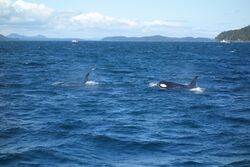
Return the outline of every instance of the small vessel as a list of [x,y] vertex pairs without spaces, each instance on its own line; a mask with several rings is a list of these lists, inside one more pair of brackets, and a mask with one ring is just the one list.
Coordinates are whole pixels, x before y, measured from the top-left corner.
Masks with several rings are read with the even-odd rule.
[[78,43],[78,40],[75,39],[70,42],[74,43]]
[[224,40],[220,41],[222,43],[230,43],[230,41],[222,39]]

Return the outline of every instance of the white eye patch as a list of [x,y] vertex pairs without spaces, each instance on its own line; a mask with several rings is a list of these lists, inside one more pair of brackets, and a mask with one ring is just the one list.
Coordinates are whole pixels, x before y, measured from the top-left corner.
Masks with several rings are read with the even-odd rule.
[[168,86],[165,84],[161,83],[159,86],[163,88],[166,88]]

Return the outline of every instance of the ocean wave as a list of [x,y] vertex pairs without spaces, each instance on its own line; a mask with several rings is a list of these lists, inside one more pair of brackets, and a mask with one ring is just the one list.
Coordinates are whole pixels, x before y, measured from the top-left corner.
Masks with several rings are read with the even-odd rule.
[[126,138],[120,138],[112,136],[104,135],[93,135],[92,138],[96,144],[105,145],[108,147],[111,146],[114,148],[115,147],[118,149],[127,148],[136,149],[149,150],[147,151],[154,150],[161,150],[165,147],[164,146],[170,144],[163,141],[157,140],[138,140],[140,139],[134,140]]
[[[54,163],[57,162],[59,165],[63,160],[64,162],[71,159],[56,150],[56,148],[47,147],[43,146],[35,146],[37,147],[29,148],[24,148],[19,151],[17,151],[6,153],[0,153],[0,164],[8,165],[12,166],[19,166],[22,164],[23,166],[27,166],[38,165],[50,166]],[[45,159],[47,160],[43,162],[39,162],[38,158],[39,159]]]
[[[4,73],[0,73],[0,77],[3,77],[7,74]],[[0,65],[1,65],[1,64],[0,63]]]
[[200,122],[193,120],[181,119],[183,120],[173,121],[174,124],[186,127],[193,128],[201,128],[202,126],[202,124]]
[[29,84],[17,83],[0,83],[0,89],[1,87],[6,88],[21,88],[28,85]]
[[249,167],[250,165],[250,159],[244,159],[246,160],[241,160],[232,162],[223,166],[224,167]]
[[250,119],[241,117],[229,116],[228,116],[221,117],[227,121],[230,121],[232,123],[236,123],[236,124],[240,123],[241,124],[245,124],[250,125]]
[[23,159],[22,155],[21,155],[18,153],[0,153],[0,164],[3,165],[11,165],[9,164],[14,163],[15,165],[16,161]]
[[183,160],[182,161],[174,163],[173,165],[176,166],[191,166],[189,167],[198,166],[203,166],[203,163],[196,160],[185,160],[187,161]]
[[58,81],[54,82],[50,85],[54,86],[65,87],[76,87],[83,86],[83,84],[75,83],[69,83]]
[[125,74],[129,74],[134,73],[134,70],[124,69],[119,69],[121,70],[118,69],[116,70],[110,70],[111,73],[116,73]]
[[[79,120],[75,120],[69,119],[70,120],[66,120],[58,122],[53,123],[53,125],[50,129],[65,130],[72,130],[82,128],[87,126],[83,121]],[[52,124],[52,123],[48,123],[51,124]]]
[[11,127],[9,128],[8,128],[0,130],[0,138],[10,138],[17,135],[24,133],[28,132],[27,131],[27,129],[20,127]]
[[[249,127],[250,123],[249,110],[249,54],[249,44],[233,44],[216,48],[220,43],[204,44],[194,43],[119,43],[85,42],[73,48],[70,42],[14,42],[10,43],[1,43],[1,48],[9,48],[9,51],[1,52],[3,60],[0,64],[0,124],[0,166],[185,166],[222,166],[228,164],[232,166],[249,166]],[[182,83],[188,82],[189,75],[194,73],[202,76],[201,81],[203,86],[189,91],[177,89],[162,91],[157,85],[159,78],[174,78]],[[83,78],[83,70],[90,67],[98,67],[92,79],[84,85]],[[105,49],[110,46],[115,50],[107,53]],[[146,50],[153,50],[147,54],[142,54]],[[38,45],[42,45],[40,50],[35,49]],[[229,52],[237,48],[235,53]],[[238,162],[247,158],[248,161]],[[199,95],[193,93],[204,93]]]

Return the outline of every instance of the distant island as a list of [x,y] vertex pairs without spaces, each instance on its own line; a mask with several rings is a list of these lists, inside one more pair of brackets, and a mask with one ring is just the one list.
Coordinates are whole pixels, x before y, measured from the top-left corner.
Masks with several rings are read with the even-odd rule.
[[0,34],[0,41],[6,41],[11,40],[9,38],[5,37],[5,36]]
[[[149,42],[214,42],[214,40],[209,38],[200,38],[188,37],[180,38],[172,37],[168,37],[157,35],[154,36],[134,37],[117,36],[109,37],[102,38],[102,39],[98,41],[133,41],[144,42],[142,41]],[[20,35],[15,33],[13,33],[6,36],[4,36],[0,34],[0,41],[70,41],[74,40],[81,41],[86,41],[86,40],[78,38],[49,38],[43,35],[29,36]]]
[[49,38],[43,35],[30,36],[26,36],[14,33],[13,33],[11,34],[10,34],[6,36],[4,36],[0,34],[0,41],[70,41],[75,40],[80,41],[84,41],[83,39],[75,38]]
[[209,38],[204,38],[198,37],[200,38],[188,37],[179,38],[173,37],[167,37],[159,35],[154,35],[156,36],[152,36],[136,37],[130,37],[120,36],[106,37],[101,40],[104,41],[130,41],[147,42],[214,42],[214,40]]
[[[139,42],[217,42],[215,41],[222,42],[250,42],[250,25],[240,29],[234,30],[225,31],[219,34],[215,39],[199,37],[195,38],[193,37],[184,37],[180,38],[174,37],[169,37],[158,35],[150,36],[136,37],[116,36],[105,37],[100,40],[95,40],[98,41],[115,41],[126,42],[130,41]],[[81,41],[86,41],[86,40],[78,38],[49,38],[43,35],[29,36],[20,35],[15,33],[13,33],[6,36],[0,34],[0,41],[74,41],[72,40]]]
[[6,37],[10,39],[11,40],[15,40],[30,41],[34,41],[39,40],[44,41],[42,40],[47,40],[48,38],[42,35],[31,36],[27,36],[21,35],[14,33],[7,35]]
[[238,42],[243,42],[250,41],[250,25],[248,26],[247,26],[243,28],[235,30],[231,30],[220,33],[215,39],[217,41],[221,41]]

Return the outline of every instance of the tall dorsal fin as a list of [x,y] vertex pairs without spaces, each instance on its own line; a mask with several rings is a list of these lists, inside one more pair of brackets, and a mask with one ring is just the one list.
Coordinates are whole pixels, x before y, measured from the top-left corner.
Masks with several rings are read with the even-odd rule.
[[88,76],[89,78],[90,72],[88,72],[85,76],[83,82],[85,83],[89,80]]
[[198,76],[195,76],[194,78],[188,86],[191,88],[195,88],[196,86],[196,84]]

